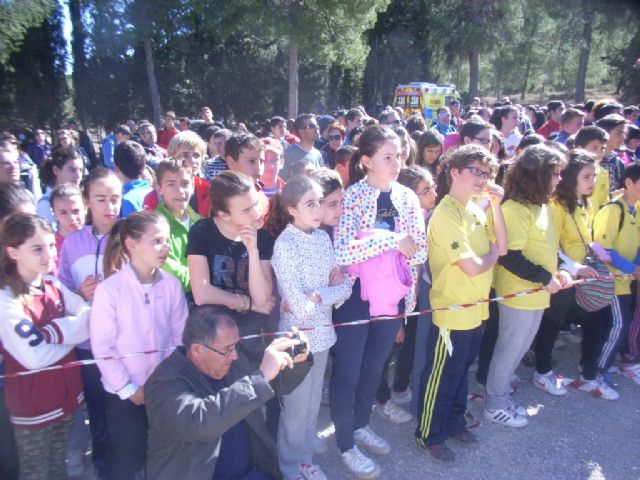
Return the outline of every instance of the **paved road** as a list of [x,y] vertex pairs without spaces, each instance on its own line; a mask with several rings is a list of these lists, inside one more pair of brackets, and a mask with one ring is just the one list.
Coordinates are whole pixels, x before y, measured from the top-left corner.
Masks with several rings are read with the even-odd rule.
[[[514,429],[488,423],[482,418],[483,400],[469,402],[469,408],[482,423],[474,431],[482,442],[479,450],[469,451],[451,444],[458,457],[456,464],[448,466],[435,463],[413,441],[414,421],[401,425],[396,425],[380,418],[376,413],[372,413],[372,428],[391,442],[393,450],[389,456],[375,457],[382,469],[381,480],[570,480],[640,480],[640,387],[618,375],[620,399],[613,402],[591,398],[586,392],[570,390],[566,397],[553,397],[531,385],[532,368],[521,367],[517,372],[523,380],[514,398],[517,402],[529,408],[531,416],[529,427]],[[342,465],[333,436],[328,434],[329,452],[316,457],[316,462],[320,464],[330,480],[349,480],[353,478]],[[567,377],[575,377],[579,346],[569,345],[554,353],[558,365],[557,372]],[[321,407],[319,429],[332,431],[327,407]],[[87,465],[87,472],[77,478],[92,480],[96,478]],[[483,392],[472,379],[470,392]]]
[[[401,425],[392,424],[373,413],[371,427],[391,442],[393,450],[389,456],[372,456],[380,464],[382,471],[381,479],[477,480],[528,479],[561,480],[631,480],[640,479],[640,387],[618,375],[620,399],[612,402],[593,398],[585,392],[570,390],[566,397],[554,397],[534,387],[529,381],[520,385],[514,398],[519,403],[529,408],[532,415],[528,426],[519,430],[488,423],[482,418],[483,400],[469,402],[469,408],[482,424],[474,430],[481,442],[479,450],[469,451],[451,443],[458,458],[454,465],[448,466],[435,463],[413,441],[414,421]],[[354,478],[343,467],[331,434],[328,453],[316,456],[316,460],[331,480]],[[554,353],[558,365],[557,372],[567,377],[575,377],[579,346],[571,344]],[[327,407],[322,407],[319,429],[330,426]],[[532,379],[532,368],[521,367],[518,372],[523,381]],[[470,386],[470,392],[482,392],[473,380]]]

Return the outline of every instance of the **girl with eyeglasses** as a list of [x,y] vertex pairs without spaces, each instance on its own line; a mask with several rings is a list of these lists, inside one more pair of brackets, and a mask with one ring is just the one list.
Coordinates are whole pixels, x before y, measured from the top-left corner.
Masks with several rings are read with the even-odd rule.
[[491,125],[484,121],[479,117],[473,117],[462,124],[459,134],[462,145],[473,144],[481,146],[490,151],[492,138],[491,137]]
[[[495,166],[493,158],[485,148],[474,145],[464,145],[449,152],[437,180],[439,202],[430,219],[427,234],[432,285],[430,295],[431,308],[438,308],[462,304],[471,304],[488,298],[494,268],[499,256],[506,253],[506,234],[500,206],[503,193],[501,188],[489,183]],[[468,389],[468,371],[478,352],[483,330],[483,322],[489,317],[488,305],[484,303],[460,310],[434,311],[426,346],[426,364],[420,379],[421,398],[419,403],[418,426],[415,433],[417,441],[434,459],[449,463],[455,461],[455,455],[445,441],[450,438],[465,446],[475,446],[479,441],[466,427],[465,415]],[[475,203],[474,198],[485,192],[489,195],[493,227],[489,224],[487,214]]]
[[176,278],[161,269],[168,255],[169,224],[165,218],[154,212],[135,212],[113,225],[104,255],[104,269],[106,278],[96,289],[93,301],[90,324],[90,336],[93,355],[97,358],[116,356],[127,353],[159,350],[155,353],[98,363],[105,392],[106,421],[112,443],[112,456],[110,460],[110,479],[145,479],[147,435],[148,424],[145,410],[143,385],[159,363],[170,354],[171,349],[181,344],[181,336],[188,313],[187,305],[181,284]]

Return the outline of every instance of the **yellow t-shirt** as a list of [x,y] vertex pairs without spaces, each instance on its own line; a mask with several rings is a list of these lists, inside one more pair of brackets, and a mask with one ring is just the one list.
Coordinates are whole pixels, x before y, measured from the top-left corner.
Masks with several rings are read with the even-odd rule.
[[603,205],[607,204],[610,198],[609,193],[609,174],[607,170],[598,165],[596,167],[596,180],[592,194],[589,198],[590,204],[589,212],[590,216],[591,226],[597,213]]
[[[456,263],[463,259],[483,256],[489,253],[493,234],[488,230],[486,215],[472,200],[465,206],[447,194],[434,210],[429,223],[427,236],[429,248],[429,263],[432,275],[432,287],[430,293],[431,307],[436,308],[471,303],[488,298],[491,285],[493,269],[472,277],[464,273]],[[439,327],[455,330],[469,330],[477,327],[489,316],[488,303],[459,310],[433,312],[433,323]]]
[[[520,250],[524,256],[534,264],[539,265],[553,275],[557,270],[557,252],[558,242],[555,228],[549,207],[545,205],[524,204],[508,199],[502,206],[507,233],[508,245],[508,250]],[[513,274],[502,266],[498,266],[495,279],[495,289],[498,296],[507,295],[534,288],[540,287],[541,283],[532,282],[521,278]],[[543,310],[549,306],[550,298],[549,294],[546,290],[529,295],[499,302],[510,307],[523,310]]]
[[585,245],[591,242],[591,234],[590,227],[592,220],[589,214],[589,210],[583,206],[578,205],[572,216],[563,205],[556,200],[552,200],[549,205],[557,234],[561,251],[573,260],[580,263],[584,263],[588,252]]
[[[640,215],[637,204],[633,216],[622,197],[618,197],[612,202],[599,210],[594,221],[593,239],[605,248],[615,250],[625,259],[634,262],[640,244],[639,239]],[[615,295],[626,295],[631,293],[630,288],[633,277],[615,277]],[[622,227],[619,231],[620,219],[622,209],[613,203],[617,203],[623,207],[625,216]],[[623,273],[608,264],[609,272],[616,274]]]

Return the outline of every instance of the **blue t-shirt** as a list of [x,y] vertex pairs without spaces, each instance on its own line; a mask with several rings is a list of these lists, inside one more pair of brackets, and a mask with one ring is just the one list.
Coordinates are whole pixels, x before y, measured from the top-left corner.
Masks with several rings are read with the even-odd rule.
[[120,218],[124,218],[131,213],[139,211],[142,211],[144,200],[147,194],[153,190],[148,181],[144,179],[135,179],[123,185],[121,210],[120,214]]
[[395,231],[395,221],[399,214],[397,210],[391,201],[391,191],[387,192],[381,192],[377,200],[377,209],[375,227],[377,229],[387,230],[393,232]]

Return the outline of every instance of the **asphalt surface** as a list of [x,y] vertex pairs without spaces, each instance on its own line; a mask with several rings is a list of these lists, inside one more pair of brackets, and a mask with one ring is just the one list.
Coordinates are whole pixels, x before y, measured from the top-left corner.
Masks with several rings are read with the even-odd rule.
[[[386,456],[369,455],[380,465],[382,472],[380,479],[479,480],[524,479],[565,480],[581,479],[598,480],[640,480],[640,387],[621,375],[614,376],[619,383],[620,400],[614,401],[597,399],[582,391],[570,389],[566,396],[554,397],[530,384],[533,370],[521,365],[517,372],[523,381],[518,387],[513,400],[529,409],[530,424],[523,428],[513,428],[490,423],[483,418],[484,400],[468,401],[468,409],[481,423],[473,431],[479,437],[480,445],[477,450],[464,449],[453,442],[448,443],[458,456],[454,465],[445,465],[434,462],[414,441],[415,420],[401,425],[391,423],[373,412],[371,427],[392,444],[392,453]],[[329,452],[314,457],[329,479],[353,479],[342,463],[331,430],[328,407],[322,406],[318,429],[328,438]],[[579,345],[571,344],[554,352],[557,373],[572,378],[578,376]],[[470,375],[470,392],[484,393],[475,381],[474,375]]]
[[[640,480],[640,387],[619,374],[615,377],[619,384],[620,399],[616,401],[597,400],[585,392],[570,389],[565,397],[554,397],[531,385],[532,369],[521,365],[517,372],[523,382],[518,385],[514,400],[529,409],[530,423],[527,427],[517,429],[489,423],[482,416],[484,400],[468,401],[468,409],[481,424],[472,430],[479,437],[480,445],[477,450],[467,450],[452,442],[448,445],[456,452],[457,460],[453,465],[443,465],[432,460],[414,441],[415,420],[400,425],[391,423],[373,411],[371,427],[391,443],[393,452],[386,456],[370,455],[382,468],[381,480],[530,480]],[[330,480],[355,479],[342,464],[333,436],[328,407],[322,406],[318,428],[328,444],[328,453],[315,456],[315,463],[319,464]],[[571,344],[554,351],[556,372],[566,377],[576,378],[580,345]],[[91,480],[96,478],[87,458],[85,473],[72,478]],[[470,393],[484,393],[470,374]]]

